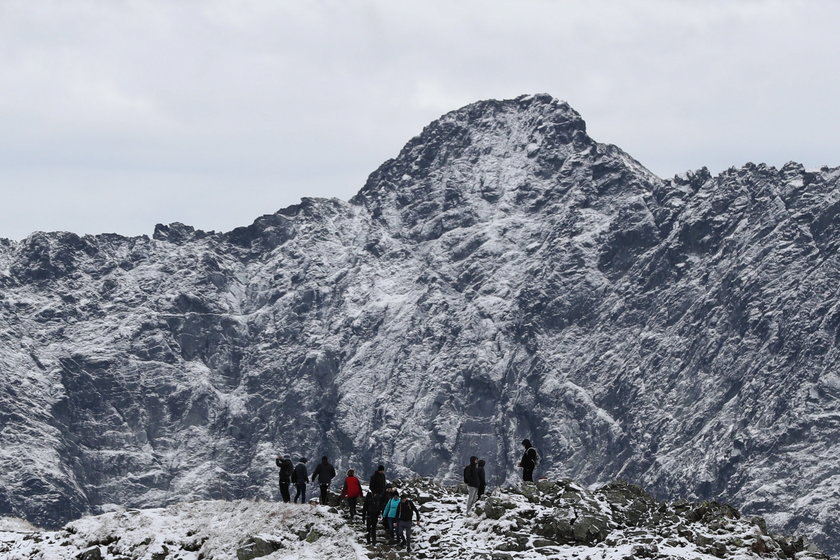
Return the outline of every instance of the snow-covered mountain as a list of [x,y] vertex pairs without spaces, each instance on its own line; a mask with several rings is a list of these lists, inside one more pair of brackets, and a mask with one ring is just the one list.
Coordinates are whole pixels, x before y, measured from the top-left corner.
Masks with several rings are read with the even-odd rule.
[[840,369],[838,363],[840,262],[840,168],[811,171],[792,163],[780,168],[749,164],[713,177],[704,169],[665,181],[657,177],[617,147],[593,141],[576,111],[547,95],[475,103],[441,117],[378,169],[352,201],[309,199],[228,233],[202,232],[181,224],[157,225],[153,238],[39,232],[20,242],[0,240],[0,512],[52,526],[114,504],[150,508],[198,498],[268,497],[275,489],[274,454],[331,455],[339,470],[353,466],[366,473],[382,460],[393,474],[455,480],[469,455],[484,456],[494,485],[513,478],[523,436],[532,439],[543,457],[538,474],[575,477],[587,484],[623,478],[647,487],[660,497],[725,500],[787,533],[805,533],[829,551],[840,552]]

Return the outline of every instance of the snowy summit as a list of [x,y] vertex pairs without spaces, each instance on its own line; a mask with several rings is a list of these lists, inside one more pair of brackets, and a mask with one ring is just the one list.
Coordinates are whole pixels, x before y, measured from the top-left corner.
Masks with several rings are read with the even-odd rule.
[[749,516],[764,516],[770,532],[803,534],[831,553],[839,552],[840,363],[840,311],[836,291],[840,269],[840,168],[805,169],[794,162],[778,168],[752,163],[713,176],[704,168],[668,180],[657,177],[618,147],[592,140],[579,113],[547,94],[475,103],[440,117],[375,172],[351,201],[308,199],[229,232],[204,232],[179,223],[157,226],[153,238],[38,232],[19,242],[0,239],[0,513],[50,528],[119,507],[156,509],[199,500],[276,500],[275,455],[331,456],[339,472],[353,467],[364,473],[382,461],[399,478],[427,477],[453,484],[470,454],[486,458],[488,484],[494,488],[515,482],[520,440],[530,438],[543,456],[537,474],[554,481],[569,477],[588,487],[624,478],[661,499],[728,502]]

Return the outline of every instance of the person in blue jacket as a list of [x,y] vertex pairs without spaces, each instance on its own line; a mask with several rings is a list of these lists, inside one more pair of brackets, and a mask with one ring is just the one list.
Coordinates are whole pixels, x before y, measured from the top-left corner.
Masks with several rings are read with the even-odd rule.
[[392,545],[396,543],[397,536],[396,534],[397,528],[398,512],[400,501],[399,493],[395,488],[390,495],[390,497],[386,502],[382,514],[384,520],[386,525],[386,533],[388,537],[388,544]]

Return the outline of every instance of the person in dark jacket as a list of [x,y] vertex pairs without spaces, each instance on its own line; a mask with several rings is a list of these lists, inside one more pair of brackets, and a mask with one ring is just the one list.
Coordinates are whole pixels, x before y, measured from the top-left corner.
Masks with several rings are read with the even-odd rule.
[[390,497],[389,495],[386,499],[387,482],[385,474],[385,466],[380,464],[371,476],[369,483],[369,490],[375,494],[378,498],[380,511],[384,508],[385,504]]
[[468,498],[466,508],[466,514],[469,514],[477,499],[477,494],[480,483],[477,464],[479,459],[475,456],[471,456],[469,465],[464,468],[464,481],[467,485],[468,493]]
[[356,514],[356,507],[358,498],[362,496],[362,489],[359,479],[355,475],[354,469],[348,469],[340,497],[347,499],[349,508],[349,519],[353,520]]
[[365,520],[366,532],[366,543],[370,545],[375,545],[377,541],[377,526],[379,521],[381,500],[379,495],[375,494],[370,490],[364,500],[362,511],[362,516]]
[[380,495],[384,494],[386,487],[385,467],[380,464],[375,472],[370,476],[369,489],[376,495]]
[[292,481],[295,485],[296,489],[296,494],[294,498],[294,503],[297,503],[299,498],[302,505],[306,500],[306,486],[308,479],[308,475],[306,467],[307,458],[301,457],[292,474]]
[[289,487],[294,469],[294,466],[288,455],[282,457],[277,455],[276,464],[279,469],[279,487],[283,502],[286,503],[290,502],[290,496]]
[[399,539],[400,543],[406,545],[406,549],[409,553],[411,549],[412,521],[412,514],[416,515],[417,522],[420,523],[421,521],[420,513],[414,503],[408,495],[403,495],[397,510]]
[[332,479],[336,476],[336,472],[333,466],[328,461],[328,457],[324,455],[321,462],[314,470],[312,476],[313,483],[317,478],[320,485],[320,505],[328,505],[328,490]]
[[538,454],[536,450],[532,445],[529,439],[525,439],[522,443],[525,450],[518,466],[523,469],[523,481],[529,481],[533,482],[533,473],[536,466]]
[[477,494],[477,499],[480,499],[484,493],[486,489],[485,466],[486,463],[484,459],[480,459],[477,464],[477,471],[479,480],[479,484]]

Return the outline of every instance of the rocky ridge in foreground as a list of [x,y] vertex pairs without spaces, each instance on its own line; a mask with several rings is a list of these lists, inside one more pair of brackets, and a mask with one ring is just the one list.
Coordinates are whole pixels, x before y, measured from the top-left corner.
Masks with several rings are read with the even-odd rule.
[[[735,508],[714,502],[658,502],[641,488],[619,481],[591,491],[568,479],[496,489],[481,500],[474,513],[466,517],[462,512],[466,498],[465,486],[446,487],[425,479],[395,482],[402,492],[416,497],[423,519],[415,528],[415,548],[412,553],[384,544],[365,546],[361,521],[347,521],[344,512],[334,507],[247,501],[208,501],[173,505],[165,509],[123,510],[75,521],[54,532],[27,531],[23,526],[0,532],[0,552],[6,560],[32,560],[42,558],[58,560],[218,560],[235,557],[239,560],[344,559],[408,558],[497,560],[586,558],[607,560],[654,559],[828,559],[804,540],[769,534],[763,518],[743,518]],[[342,507],[333,495],[335,506]]]

